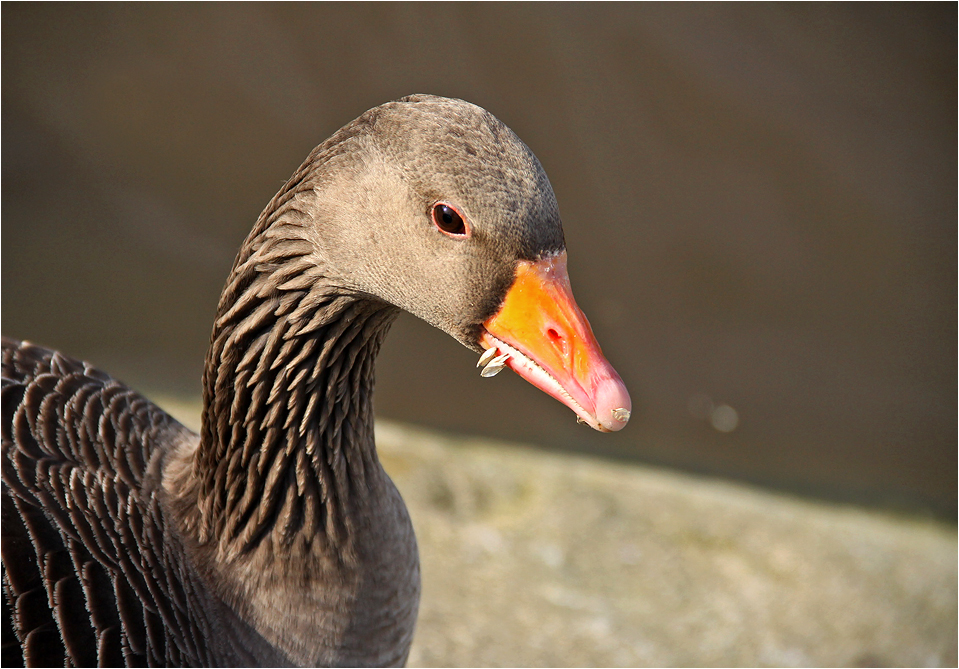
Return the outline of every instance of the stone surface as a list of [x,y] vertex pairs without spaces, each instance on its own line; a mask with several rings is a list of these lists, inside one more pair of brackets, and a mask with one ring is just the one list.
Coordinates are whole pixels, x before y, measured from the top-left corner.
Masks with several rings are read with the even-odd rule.
[[872,511],[805,500],[720,481],[474,440],[446,437],[389,423],[378,424],[378,443],[382,460],[406,499],[419,538],[423,574],[423,601],[410,666],[939,666],[957,663],[957,539],[954,527]]
[[[423,598],[409,666],[957,666],[957,527],[922,519],[809,500],[727,482],[641,466],[545,452],[518,445],[444,435],[381,420],[376,427],[380,458],[404,496],[417,533],[423,574]],[[196,404],[160,403],[191,428],[198,427]]]

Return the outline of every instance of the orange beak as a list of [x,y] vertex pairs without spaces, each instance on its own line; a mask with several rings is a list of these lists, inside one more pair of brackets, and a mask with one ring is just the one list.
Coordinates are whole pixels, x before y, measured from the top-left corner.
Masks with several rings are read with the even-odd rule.
[[480,362],[487,361],[487,371],[493,373],[504,364],[531,383],[570,407],[581,421],[600,431],[607,432],[620,430],[627,424],[631,409],[631,401],[621,378],[604,357],[587,320],[573,298],[566,266],[566,253],[562,253],[539,261],[520,261],[516,269],[516,277],[499,311],[484,323],[485,329],[479,341],[487,349],[496,349],[495,355],[488,350]]

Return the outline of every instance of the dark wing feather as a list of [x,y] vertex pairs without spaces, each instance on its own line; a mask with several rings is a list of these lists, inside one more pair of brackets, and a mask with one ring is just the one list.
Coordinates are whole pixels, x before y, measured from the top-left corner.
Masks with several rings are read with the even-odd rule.
[[194,572],[187,567],[180,542],[166,531],[160,504],[159,470],[167,450],[187,435],[185,428],[153,404],[120,383],[85,364],[36,345],[3,340],[2,430],[4,638],[4,664],[92,666],[214,664],[209,649],[195,639],[210,638],[210,625],[198,601],[204,598]]

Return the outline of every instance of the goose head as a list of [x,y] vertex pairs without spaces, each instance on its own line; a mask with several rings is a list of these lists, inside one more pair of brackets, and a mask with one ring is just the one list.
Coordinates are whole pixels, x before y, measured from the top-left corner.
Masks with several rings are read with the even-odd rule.
[[508,127],[482,108],[461,100],[415,95],[371,109],[318,148],[307,162],[314,165],[308,185],[311,240],[321,265],[346,290],[397,306],[436,326],[476,352],[483,352],[486,376],[506,366],[571,408],[581,421],[604,433],[624,428],[632,406],[623,381],[603,355],[588,322],[574,300],[566,268],[566,251],[558,206],[551,184],[535,155]]

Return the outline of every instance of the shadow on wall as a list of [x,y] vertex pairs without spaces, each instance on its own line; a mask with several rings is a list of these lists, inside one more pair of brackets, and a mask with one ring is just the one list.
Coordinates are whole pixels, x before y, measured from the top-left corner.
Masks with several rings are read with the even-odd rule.
[[949,5],[601,5],[203,5],[3,5],[3,178],[2,310],[4,334],[38,341],[95,362],[139,388],[195,395],[217,297],[235,252],[262,207],[315,144],[370,106],[417,91],[462,97],[492,110],[535,151],[549,173],[564,216],[573,287],[607,354],[631,388],[637,410],[628,430],[615,436],[589,434],[563,407],[509,375],[479,381],[471,354],[423,324],[402,318],[387,341],[379,366],[378,411],[384,416],[455,430],[655,462],[851,499],[926,508],[951,517],[956,511],[956,124],[955,11]]

